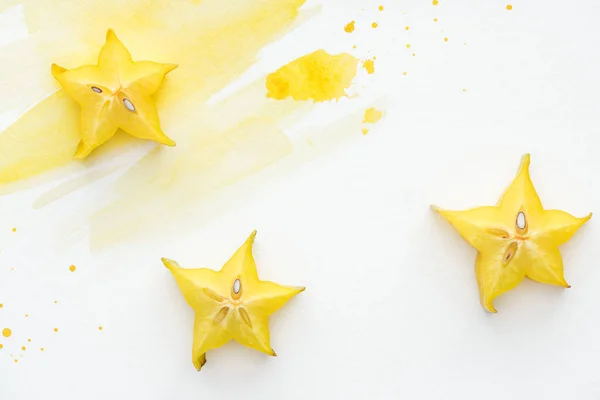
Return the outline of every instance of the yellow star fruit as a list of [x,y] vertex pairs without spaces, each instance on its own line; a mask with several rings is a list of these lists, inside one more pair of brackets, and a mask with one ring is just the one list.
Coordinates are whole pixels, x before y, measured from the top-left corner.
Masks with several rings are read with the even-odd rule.
[[192,352],[192,361],[198,372],[206,362],[206,352],[221,346],[233,339],[246,346],[273,356],[277,355],[271,347],[268,317],[279,309],[290,299],[306,289],[302,287],[292,287],[279,285],[272,282],[259,280],[252,252],[256,231],[254,231],[246,241],[219,271],[208,269],[183,269],[175,261],[163,258],[163,263],[172,273],[186,301],[195,312],[194,337]]
[[563,274],[563,262],[558,247],[569,240],[582,225],[591,218],[592,214],[582,218],[577,218],[565,212],[557,210],[545,210],[534,187],[529,174],[530,157],[528,153],[523,157],[517,176],[499,200],[496,206],[479,207],[463,211],[450,211],[431,206],[437,212],[449,221],[465,241],[478,251],[475,268],[481,303],[486,311],[496,313],[493,303],[495,298],[514,288],[526,277],[538,282],[569,288]]
[[86,157],[97,147],[109,140],[120,129],[137,138],[152,140],[172,147],[176,144],[161,131],[158,113],[151,97],[159,88],[166,74],[178,66],[173,64],[163,64],[147,61],[134,62],[129,52],[111,29],[106,35],[106,42],[100,52],[97,66],[87,65],[68,70],[53,63],[51,70],[52,74],[62,87],[81,106],[81,141],[74,157],[82,159]]

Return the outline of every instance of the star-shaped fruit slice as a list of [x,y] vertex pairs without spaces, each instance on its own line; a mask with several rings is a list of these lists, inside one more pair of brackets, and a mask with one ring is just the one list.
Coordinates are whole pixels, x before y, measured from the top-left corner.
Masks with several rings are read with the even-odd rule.
[[256,231],[254,231],[246,241],[219,271],[208,269],[182,269],[175,261],[163,258],[163,263],[172,273],[187,302],[195,312],[194,337],[192,352],[193,364],[199,371],[206,362],[206,352],[219,347],[233,339],[246,346],[273,356],[277,355],[271,347],[268,317],[279,309],[290,299],[306,289],[302,287],[283,286],[272,282],[259,280],[252,252]]
[[178,66],[173,64],[163,64],[147,61],[134,62],[129,52],[113,31],[109,30],[106,37],[106,42],[100,52],[97,66],[87,65],[68,70],[53,63],[51,70],[52,74],[70,96],[81,106],[81,141],[74,157],[81,159],[85,158],[97,147],[109,140],[120,129],[137,138],[152,140],[172,147],[176,143],[166,136],[161,129],[158,113],[151,96],[158,90],[166,74]]
[[582,225],[591,218],[592,214],[582,218],[577,218],[563,211],[544,209],[529,175],[530,155],[523,156],[519,171],[515,179],[502,196],[496,206],[479,207],[463,211],[449,211],[432,206],[433,210],[445,217],[465,240],[478,251],[475,268],[481,303],[486,311],[496,313],[493,303],[495,298],[514,288],[526,277],[538,282],[569,288],[564,276],[562,258],[558,247],[569,240]]

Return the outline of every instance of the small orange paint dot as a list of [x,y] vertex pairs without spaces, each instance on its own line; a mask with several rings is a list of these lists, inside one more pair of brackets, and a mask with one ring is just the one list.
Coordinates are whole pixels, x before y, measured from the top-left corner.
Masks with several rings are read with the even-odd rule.
[[380,5],[379,8],[380,11],[383,11],[384,10],[384,6]]
[[26,346],[22,346],[21,348],[24,352],[26,350]]
[[406,30],[408,31],[410,28],[409,26],[406,26],[405,29]]
[[70,271],[73,272],[77,269],[76,268],[74,265],[71,265],[69,268]]
[[12,334],[12,333],[11,329],[7,328],[4,328],[2,332],[2,335],[7,338],[11,336]]
[[58,332],[58,328],[54,328],[54,332]]
[[407,49],[411,47],[411,45],[410,44],[406,44],[406,47]]
[[432,3],[435,7],[436,6],[439,4],[439,1],[437,0],[433,0]]
[[448,38],[446,36],[444,39],[445,42],[448,42]]
[[100,326],[97,328],[101,331],[104,329],[102,328],[104,327]]
[[379,25],[375,22],[372,23],[372,28],[377,28],[378,26]]
[[512,4],[511,6],[510,4],[506,6],[507,11],[508,10],[512,10]]

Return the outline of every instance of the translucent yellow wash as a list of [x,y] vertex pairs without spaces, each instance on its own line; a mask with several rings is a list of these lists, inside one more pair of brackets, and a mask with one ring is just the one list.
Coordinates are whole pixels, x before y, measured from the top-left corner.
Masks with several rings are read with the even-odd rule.
[[437,212],[446,218],[467,242],[478,251],[475,267],[482,305],[488,312],[496,312],[492,301],[497,297],[514,288],[526,277],[541,283],[551,284],[569,288],[563,273],[563,263],[558,247],[569,240],[582,225],[591,218],[591,212],[587,217],[577,218],[565,212],[557,210],[545,210],[529,176],[530,155],[523,156],[518,175],[502,196],[496,206],[481,207],[463,211],[450,211],[432,207]]
[[194,327],[194,340],[192,352],[193,364],[199,371],[206,362],[206,352],[223,345],[233,339],[246,346],[263,352],[272,356],[277,356],[270,344],[270,334],[268,324],[268,317],[279,309],[290,299],[306,289],[302,287],[291,287],[278,285],[272,282],[259,280],[252,252],[256,232],[255,230],[219,272],[209,269],[183,269],[174,261],[162,258],[163,263],[173,274],[186,300],[196,313]]
[[350,85],[356,73],[359,60],[347,53],[332,56],[323,50],[318,50],[312,53],[299,58],[282,67],[267,77],[266,85],[268,92],[267,97],[281,100],[290,97],[296,100],[312,100],[320,102],[337,99],[346,95],[345,91]]
[[178,66],[171,64],[161,64],[149,61],[133,62],[131,55],[112,30],[108,30],[106,42],[99,55],[97,66],[86,65],[69,71],[53,63],[51,71],[55,79],[59,81],[64,89],[81,107],[81,141],[74,158],[85,158],[97,147],[109,140],[120,129],[135,137],[152,140],[172,147],[176,144],[162,132],[157,111],[151,97],[159,88],[166,74]]

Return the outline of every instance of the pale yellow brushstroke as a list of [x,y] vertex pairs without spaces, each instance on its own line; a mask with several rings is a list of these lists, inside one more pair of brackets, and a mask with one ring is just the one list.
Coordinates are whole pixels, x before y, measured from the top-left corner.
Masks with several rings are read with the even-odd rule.
[[[48,71],[51,63],[56,62],[69,68],[83,64],[93,63],[103,41],[106,29],[113,28],[129,49],[135,60],[172,61],[181,67],[166,79],[164,84],[155,97],[164,130],[173,133],[173,139],[184,144],[188,135],[203,135],[195,128],[197,117],[196,109],[213,94],[230,82],[251,65],[258,51],[292,24],[305,0],[258,1],[232,0],[207,0],[197,4],[181,1],[175,6],[169,0],[88,0],[80,2],[57,2],[53,0],[29,0],[23,3],[25,17],[32,37],[0,50],[0,92],[4,93],[0,100],[0,110],[14,109],[21,110],[59,88]],[[77,110],[74,103],[67,104],[61,91],[54,96],[43,101],[28,112],[14,125],[0,135],[2,151],[12,156],[0,161],[0,184],[31,176],[70,162],[66,155],[73,151],[73,141],[79,136]],[[181,155],[196,149],[183,148],[168,154],[163,166],[171,163]],[[36,88],[31,95],[23,94],[28,88]]]
[[365,112],[363,119],[363,123],[375,123],[379,121],[382,117],[383,116],[383,112],[379,110],[378,110],[374,107],[368,108]]
[[323,50],[319,50],[299,58],[280,68],[275,72],[267,76],[266,86],[268,91],[267,97],[279,100],[290,97],[296,100],[311,100],[319,102],[337,99],[346,95],[345,91],[351,84],[356,74],[359,60],[347,53],[342,53],[338,55],[331,55]]
[[229,185],[263,168],[271,163],[292,152],[292,147],[286,135],[270,120],[247,119],[227,132],[211,132],[210,136],[194,143],[194,155],[181,160],[170,172],[170,179],[138,186],[135,192],[116,201],[111,205],[92,216],[91,247],[94,250],[123,241],[149,229],[167,229],[173,221],[181,218],[190,212],[190,206],[215,189]]

